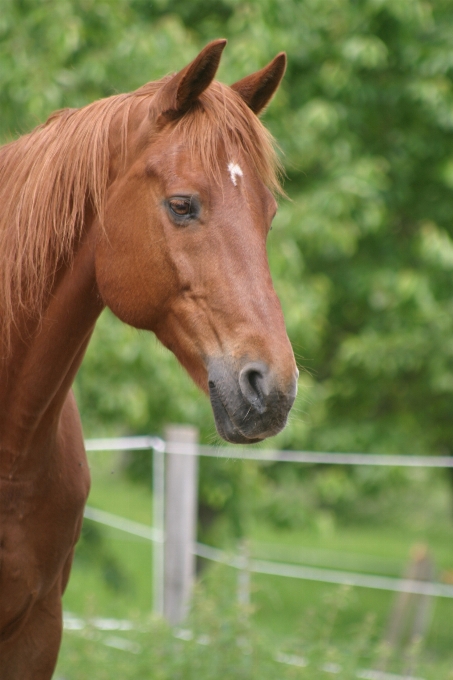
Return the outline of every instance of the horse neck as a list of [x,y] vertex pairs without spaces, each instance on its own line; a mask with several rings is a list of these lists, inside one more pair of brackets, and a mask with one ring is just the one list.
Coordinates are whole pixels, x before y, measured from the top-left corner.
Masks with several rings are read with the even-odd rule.
[[94,230],[90,228],[85,231],[74,256],[73,264],[62,267],[49,295],[41,319],[27,330],[27,340],[16,338],[8,361],[0,365],[0,447],[9,452],[13,458],[37,447],[46,446],[50,438],[56,436],[60,414],[77,371],[79,367],[98,317],[103,308],[96,284],[94,262]]

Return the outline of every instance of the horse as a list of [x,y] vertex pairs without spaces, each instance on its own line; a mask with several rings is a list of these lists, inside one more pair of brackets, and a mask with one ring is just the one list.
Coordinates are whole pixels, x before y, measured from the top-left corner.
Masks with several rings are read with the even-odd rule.
[[286,67],[286,54],[280,53],[265,67],[228,87],[214,79],[226,39],[210,42],[191,63],[179,71],[126,94],[118,94],[77,109],[58,110],[42,125],[0,150],[0,680],[50,680],[55,667],[62,633],[62,595],[67,584],[90,484],[81,424],[71,387],[100,313],[106,307],[127,324],[152,332],[176,357],[198,386],[210,397],[218,434],[230,443],[249,444],[278,433],[284,427],[296,394],[297,370],[279,302],[271,281],[265,243],[277,207],[276,196],[280,190],[279,165],[272,138],[258,118],[278,88]]

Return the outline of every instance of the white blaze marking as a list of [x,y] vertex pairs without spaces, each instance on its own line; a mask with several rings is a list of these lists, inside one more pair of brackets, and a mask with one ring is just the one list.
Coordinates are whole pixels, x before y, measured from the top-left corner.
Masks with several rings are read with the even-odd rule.
[[231,180],[234,186],[238,185],[237,184],[237,177],[241,177],[243,176],[243,172],[240,166],[237,164],[230,162],[228,165],[228,172],[229,170]]

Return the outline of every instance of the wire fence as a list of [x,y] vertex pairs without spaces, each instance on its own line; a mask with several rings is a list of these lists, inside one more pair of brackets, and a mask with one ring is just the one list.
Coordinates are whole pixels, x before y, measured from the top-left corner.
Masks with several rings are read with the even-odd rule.
[[[302,563],[306,557],[299,559],[287,554],[287,561],[268,559],[251,557],[246,543],[242,545],[239,554],[226,551],[188,538],[186,521],[186,537],[181,534],[184,523],[177,519],[189,514],[196,515],[196,461],[199,456],[268,462],[288,462],[306,465],[387,466],[410,468],[453,468],[453,457],[402,455],[385,455],[350,453],[333,453],[220,446],[194,446],[194,441],[173,439],[167,433],[168,441],[152,436],[86,440],[86,451],[123,451],[146,450],[152,453],[153,485],[153,526],[134,521],[87,505],[84,515],[87,519],[147,541],[153,544],[153,610],[175,624],[164,605],[175,594],[167,591],[168,580],[169,557],[174,561],[185,560],[184,550],[189,551],[194,562],[195,557],[227,565],[238,571],[238,598],[243,605],[250,601],[250,577],[252,573],[394,592],[398,594],[392,615],[402,618],[410,603],[415,606],[414,629],[426,624],[426,614],[432,597],[453,599],[453,585],[433,581],[431,571],[429,576],[414,563],[403,578],[374,573],[362,573],[347,568],[341,569]],[[103,644],[136,654],[140,652],[139,644],[108,632],[129,630],[132,625],[130,621],[98,618],[88,622],[65,613],[65,629],[82,630],[88,625],[104,632]],[[421,680],[407,674],[403,676],[387,672],[383,662],[379,670],[363,669],[357,671],[354,676],[366,680]],[[305,658],[278,652],[274,659],[284,664],[303,667],[309,663]],[[179,584],[180,612],[178,622],[183,622],[185,584]],[[192,506],[184,505],[187,484],[194,484]],[[340,673],[342,669],[336,664],[327,663],[319,667],[327,673]],[[176,637],[191,639],[192,632],[176,626],[173,630]],[[167,549],[176,539],[183,551],[170,553]],[[350,564],[357,569],[357,559]],[[331,566],[339,567],[337,559]]]
[[[163,613],[164,585],[164,555],[163,546],[165,542],[164,509],[165,482],[164,477],[164,454],[193,455],[194,448],[183,443],[165,441],[158,437],[145,436],[108,439],[92,439],[86,441],[86,450],[91,451],[119,451],[149,450],[153,452],[153,504],[154,526],[147,526],[88,506],[85,510],[85,518],[153,542],[155,546],[153,564],[154,574],[153,583],[154,609]],[[240,570],[270,575],[419,595],[432,596],[453,599],[453,585],[437,582],[431,582],[408,578],[398,578],[376,574],[368,574],[275,561],[249,558],[245,555],[231,554],[220,549],[194,541],[190,549],[193,555],[212,561],[223,563]],[[288,462],[304,464],[397,466],[408,467],[453,468],[453,457],[340,453],[324,453],[262,449],[247,449],[243,447],[219,447],[197,446],[197,454],[203,456],[271,462]]]
[[[268,462],[287,462],[311,464],[384,466],[401,467],[453,468],[453,456],[431,456],[358,453],[348,453],[297,451],[221,446],[217,447],[198,445],[198,455],[219,458],[252,460]],[[85,443],[87,451],[140,450],[152,450],[161,452],[192,455],[192,450],[183,444],[174,442],[170,445],[160,438],[153,436],[88,439]]]
[[[192,553],[197,556],[215,562],[224,564],[234,568],[256,573],[343,585],[423,595],[449,598],[453,599],[453,586],[448,584],[427,582],[418,580],[366,574],[257,559],[250,558],[235,554],[204,544],[197,542],[193,545]],[[162,541],[161,533],[158,529],[120,517],[116,515],[87,506],[84,515],[87,519],[153,542]]]

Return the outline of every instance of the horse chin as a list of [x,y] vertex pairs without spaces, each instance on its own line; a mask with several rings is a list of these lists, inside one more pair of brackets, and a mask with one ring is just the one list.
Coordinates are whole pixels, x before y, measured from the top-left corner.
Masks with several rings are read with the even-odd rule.
[[213,386],[210,384],[210,393],[211,405],[213,410],[217,432],[222,438],[229,443],[236,444],[251,444],[260,442],[266,437],[248,437],[244,434],[238,428],[233,422],[226,409]]
[[220,428],[216,418],[216,426],[218,434],[227,442],[233,444],[241,444],[246,445],[258,443],[263,440],[259,438],[248,438],[242,434],[239,430],[235,429],[231,429],[227,431],[221,427]]

